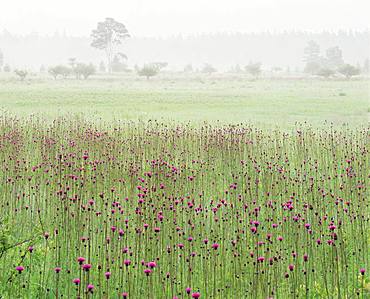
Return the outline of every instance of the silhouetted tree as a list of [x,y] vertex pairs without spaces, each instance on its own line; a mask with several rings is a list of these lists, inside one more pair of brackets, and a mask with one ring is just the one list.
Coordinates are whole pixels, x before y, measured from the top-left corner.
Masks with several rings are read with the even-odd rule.
[[75,72],[78,79],[79,79],[82,77],[86,80],[90,76],[94,74],[95,74],[96,70],[95,66],[92,63],[88,64],[81,63],[77,63],[75,68]]
[[308,43],[304,50],[304,60],[306,63],[305,67],[304,72],[311,74],[315,74],[320,70],[321,66],[321,62],[322,58],[320,56],[320,46],[315,42],[311,40]]
[[259,62],[254,63],[250,62],[245,68],[246,72],[253,76],[257,78],[261,73],[261,67],[263,65]]
[[345,64],[339,68],[338,71],[340,73],[345,76],[346,76],[347,79],[349,79],[353,76],[360,74],[360,69],[352,65],[348,64]]
[[160,70],[167,66],[167,63],[165,62],[156,62],[154,63],[146,64],[141,68],[137,66],[135,66],[135,68],[139,76],[144,76],[148,79],[147,80],[151,79],[149,78],[155,76],[159,73]]
[[329,48],[326,51],[326,67],[333,70],[337,69],[343,65],[344,63],[342,55],[342,50],[337,46]]
[[66,66],[62,65],[59,65],[49,68],[48,72],[55,78],[56,80],[59,75],[65,78],[72,73],[72,69]]
[[190,73],[194,71],[193,70],[192,64],[187,64],[184,68],[184,72],[186,73]]
[[311,61],[313,62],[307,62],[305,66],[304,71],[306,73],[308,73],[312,75],[317,74],[317,73],[320,69],[321,68],[321,64],[319,62],[315,62]]
[[51,67],[48,69],[48,73],[52,76],[53,76],[55,80],[56,80],[59,74],[58,69],[57,71],[57,67]]
[[105,51],[107,59],[107,67],[109,72],[113,71],[112,70],[112,61],[115,55],[116,51],[116,47],[121,44],[125,38],[129,37],[128,32],[124,24],[118,22],[112,18],[106,18],[104,22],[99,22],[96,29],[92,31],[91,36],[93,39],[91,46],[101,50]]
[[205,64],[204,65],[202,69],[202,73],[209,74],[217,72],[216,68],[214,68],[211,64],[207,63]]
[[127,65],[125,61],[127,60],[127,56],[125,54],[121,53],[117,53],[114,57],[113,61],[111,66],[112,72],[123,72],[127,70]]
[[29,73],[25,70],[19,70],[17,69],[13,72],[21,79],[19,80],[24,81],[28,74]]
[[144,65],[143,67],[138,69],[138,75],[143,76],[144,76],[149,80],[151,76],[152,77],[158,74],[159,70],[158,68],[153,65]]

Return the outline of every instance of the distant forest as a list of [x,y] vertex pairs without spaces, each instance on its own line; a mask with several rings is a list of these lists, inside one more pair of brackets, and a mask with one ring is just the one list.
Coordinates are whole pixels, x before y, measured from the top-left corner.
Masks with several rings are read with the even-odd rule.
[[[354,65],[362,65],[370,55],[370,30],[358,32],[350,31],[311,33],[306,32],[258,33],[230,33],[206,34],[194,36],[177,36],[165,38],[143,38],[134,36],[127,39],[119,50],[127,56],[127,64],[131,68],[138,64],[142,64],[147,62],[160,61],[167,62],[170,70],[181,70],[187,65],[191,64],[194,69],[201,68],[206,62],[220,70],[227,70],[236,65],[245,65],[251,62],[262,62],[262,69],[281,68],[289,68],[293,70],[302,70],[304,66],[304,49],[311,40],[319,44],[321,53],[325,53],[327,48],[337,46],[342,50],[344,60]],[[29,68],[36,71],[42,67],[63,63],[67,63],[70,58],[99,65],[105,58],[103,53],[91,47],[91,40],[90,36],[82,37],[75,37],[57,33],[51,36],[41,36],[35,33],[23,36],[14,35],[4,30],[0,35],[0,48],[3,53],[4,64],[8,64],[12,67]]]

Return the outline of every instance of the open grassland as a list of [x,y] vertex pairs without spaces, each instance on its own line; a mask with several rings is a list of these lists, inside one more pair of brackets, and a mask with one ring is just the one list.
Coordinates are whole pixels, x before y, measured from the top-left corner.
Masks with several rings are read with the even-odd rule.
[[55,81],[44,79],[33,78],[28,82],[19,82],[4,78],[0,79],[0,109],[18,116],[27,116],[31,114],[40,114],[46,119],[53,119],[58,116],[74,114],[83,114],[93,119],[102,119],[106,121],[117,120],[153,120],[200,123],[205,122],[237,123],[244,122],[251,122],[260,126],[292,128],[296,122],[307,122],[315,126],[326,126],[325,121],[339,125],[347,123],[351,126],[358,126],[367,123],[369,111],[370,81],[365,79],[347,81],[311,79],[302,80],[284,79],[264,79],[253,81],[247,78],[235,76],[221,76],[177,77],[173,78],[164,76],[147,81],[133,76],[104,78],[97,78],[85,81],[77,81],[72,79]]
[[[277,130],[268,131],[247,125],[169,125],[156,122],[98,125],[77,120],[61,119],[46,124],[34,119],[26,121],[2,117],[0,123],[0,216],[0,298],[183,298],[370,298],[369,216],[367,128],[316,129],[304,126],[290,133]],[[311,108],[321,115],[350,119],[364,114],[363,109],[350,101],[364,105],[364,93],[358,86],[364,82],[344,83],[342,88],[348,95],[339,98],[336,83],[313,83],[332,86],[332,90],[325,93],[306,82],[288,82],[277,95],[275,81],[268,85],[247,82],[244,91],[234,90],[234,96],[223,97],[224,88],[207,91],[197,90],[188,103],[181,102],[190,95],[190,90],[127,91],[116,87],[92,90],[89,83],[65,89],[58,84],[43,93],[38,85],[20,86],[13,94],[10,87],[2,87],[1,97],[14,112],[28,113],[34,110],[52,114],[57,106],[64,112],[74,109],[92,111],[101,103],[101,109],[123,115],[124,111],[133,118],[147,112],[146,117],[156,116],[162,106],[179,116],[183,114],[173,107],[182,107],[188,114],[193,104],[201,109],[193,117],[198,121],[204,112],[210,119],[227,118],[221,107],[233,115],[227,119],[238,121],[248,109],[241,104],[253,102],[258,120],[268,119],[262,113],[255,95],[268,111],[277,111],[271,119],[288,118],[282,112],[285,102],[296,114],[317,119]],[[295,85],[301,83],[302,91],[293,90]],[[215,101],[219,106],[212,111]],[[250,83],[253,87],[247,92]]]
[[128,75],[124,77],[97,77],[84,81],[70,79],[53,81],[35,77],[23,83],[7,77],[0,80],[0,298],[257,298],[368,298],[370,294],[369,265],[370,217],[368,200],[369,156],[368,145],[369,81],[364,79],[346,81],[330,80],[250,79],[239,76],[159,77],[148,81]]

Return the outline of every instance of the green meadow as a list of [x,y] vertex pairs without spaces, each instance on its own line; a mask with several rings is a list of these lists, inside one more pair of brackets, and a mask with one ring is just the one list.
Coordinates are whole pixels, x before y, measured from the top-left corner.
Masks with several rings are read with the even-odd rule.
[[149,80],[127,75],[122,77],[97,77],[86,80],[54,80],[42,78],[32,78],[25,82],[4,78],[0,82],[0,109],[16,116],[42,115],[45,119],[74,114],[82,114],[87,117],[106,121],[117,120],[155,120],[198,123],[207,122],[235,123],[246,122],[266,126],[293,127],[296,122],[307,122],[315,126],[325,126],[327,122],[337,125],[348,124],[352,126],[360,126],[366,123],[369,115],[369,92],[370,84],[368,79],[351,80],[293,79],[266,79],[254,80],[241,76],[195,76],[191,77],[177,76],[166,77],[166,75]]

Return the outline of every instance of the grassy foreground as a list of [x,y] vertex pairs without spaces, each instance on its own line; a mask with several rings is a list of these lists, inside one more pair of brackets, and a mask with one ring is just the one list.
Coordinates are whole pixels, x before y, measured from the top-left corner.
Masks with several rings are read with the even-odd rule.
[[2,117],[0,123],[0,210],[0,298],[7,298],[300,298],[368,298],[370,291],[369,268],[370,264],[369,247],[368,166],[367,128],[337,130],[329,127],[323,130],[305,126],[291,133],[263,130],[246,125],[205,125],[196,127],[169,125],[153,122],[99,126],[76,120],[60,119],[46,125],[34,119],[23,121]]

